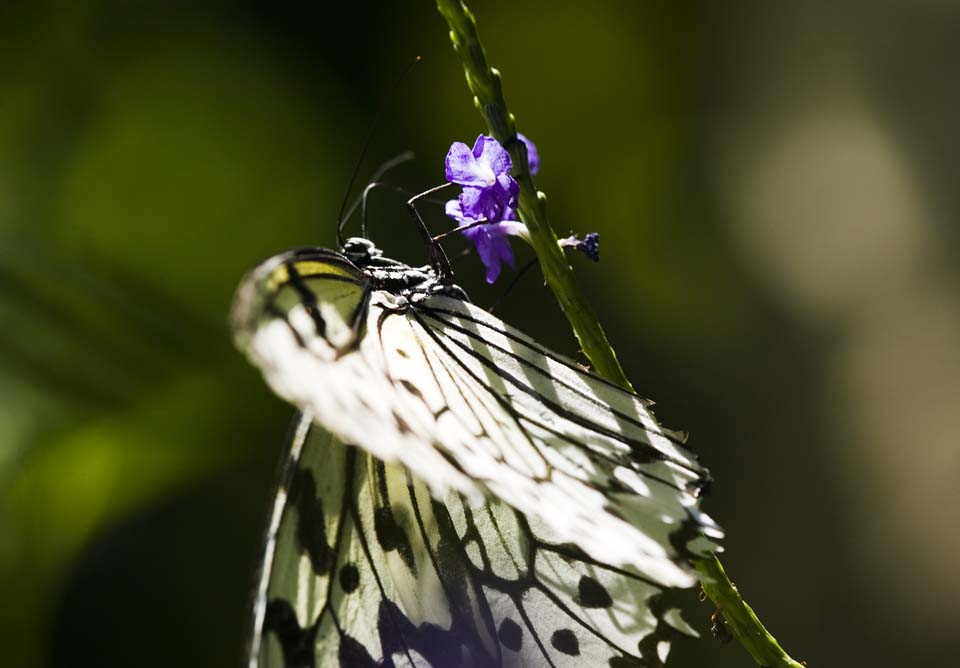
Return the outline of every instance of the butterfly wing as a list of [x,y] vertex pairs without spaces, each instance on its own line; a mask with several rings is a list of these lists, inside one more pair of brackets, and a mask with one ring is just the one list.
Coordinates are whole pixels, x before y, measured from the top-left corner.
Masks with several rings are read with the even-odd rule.
[[557,543],[548,528],[533,524],[507,505],[493,500],[476,506],[454,491],[442,502],[432,498],[427,487],[401,466],[383,463],[315,428],[307,414],[298,422],[268,531],[262,576],[257,590],[250,668],[277,666],[363,668],[378,666],[446,668],[544,666],[657,666],[665,658],[669,640],[689,630],[661,600],[662,589],[637,572],[598,563],[573,545]]
[[[284,479],[276,498],[265,547],[263,567],[254,605],[254,630],[249,663],[251,668],[276,666],[365,668],[376,666],[470,666],[493,665],[485,653],[495,646],[488,636],[485,648],[475,632],[476,623],[453,622],[451,608],[423,536],[436,529],[428,506],[415,512],[409,501],[406,472],[400,466],[383,464],[357,448],[346,446],[323,430],[313,427],[310,417],[304,414],[296,427]],[[455,583],[462,599],[470,591],[468,582]]]
[[[237,345],[251,355],[256,355],[257,348],[252,345],[251,337],[256,333],[258,324],[269,322],[284,323],[288,334],[298,346],[325,361],[334,361],[356,343],[366,310],[370,291],[368,277],[340,254],[321,248],[303,248],[280,254],[269,259],[254,269],[242,282],[235,298],[231,318]],[[265,362],[254,358],[254,363],[262,367]],[[310,332],[306,337],[300,332]]]
[[[461,462],[487,466],[483,455],[473,456],[479,445],[487,447],[483,454],[500,462],[496,474],[485,480],[489,492],[544,524],[563,541],[574,542],[592,557],[607,563],[631,565],[666,587],[692,585],[687,559],[717,548],[703,536],[719,538],[722,531],[697,508],[700,491],[707,484],[708,474],[683,444],[686,436],[660,427],[649,408],[651,403],[614,385],[563,356],[553,353],[522,333],[473,305],[459,300],[436,296],[425,300],[405,314],[405,324],[395,317],[391,326],[410,329],[417,341],[416,348],[386,354],[393,379],[418,371],[408,362],[418,350],[436,383],[420,383],[420,396],[425,403],[458,406],[458,399],[471,408],[442,416],[437,422],[446,443],[456,442],[451,433],[463,433]],[[503,471],[518,468],[524,475],[509,478]],[[451,424],[460,423],[459,432]]]
[[594,560],[572,543],[560,543],[551,528],[529,519],[501,501],[490,501],[478,506],[469,503],[464,497],[453,495],[435,513],[444,519],[439,540],[455,544],[493,619],[500,655],[498,666],[549,666],[553,668],[591,666],[631,667],[658,666],[665,662],[671,640],[696,634],[664,599],[665,589],[632,567],[620,568]]
[[[691,586],[696,579],[686,559],[716,548],[700,534],[719,538],[719,528],[697,509],[698,493],[708,474],[683,446],[681,436],[659,427],[646,402],[544,348],[502,321],[461,300],[436,296],[412,302],[358,282],[348,303],[366,306],[365,328],[353,348],[338,348],[325,333],[331,326],[330,292],[336,287],[319,271],[317,280],[301,288],[273,272],[256,270],[239,291],[267,296],[262,301],[280,308],[237,308],[237,340],[279,395],[314,414],[316,421],[345,441],[356,444],[386,462],[400,461],[423,480],[437,499],[454,489],[477,501],[488,496],[496,497],[549,528],[560,542],[576,543],[589,557],[600,562],[634,567],[662,586]],[[309,273],[289,258],[271,263],[285,267],[285,275],[303,276]],[[311,313],[326,308],[326,318],[319,324]],[[352,318],[357,311],[347,307],[340,312]],[[357,331],[356,324],[345,324],[338,329]],[[294,299],[269,298],[287,292]]]

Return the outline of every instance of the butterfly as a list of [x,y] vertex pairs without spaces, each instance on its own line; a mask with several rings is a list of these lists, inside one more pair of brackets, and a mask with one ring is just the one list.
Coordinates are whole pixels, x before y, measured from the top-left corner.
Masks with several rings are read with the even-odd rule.
[[714,551],[722,530],[696,506],[709,475],[684,446],[685,435],[660,427],[643,399],[612,384],[471,304],[462,290],[431,266],[413,267],[388,258],[367,239],[352,238],[337,252],[319,248],[298,249],[272,257],[250,272],[237,290],[232,317],[235,340],[276,393],[303,411],[291,440],[290,459],[275,503],[256,600],[251,666],[612,666],[661,666],[672,639],[693,632],[663,598],[667,590],[696,583],[688,559]]

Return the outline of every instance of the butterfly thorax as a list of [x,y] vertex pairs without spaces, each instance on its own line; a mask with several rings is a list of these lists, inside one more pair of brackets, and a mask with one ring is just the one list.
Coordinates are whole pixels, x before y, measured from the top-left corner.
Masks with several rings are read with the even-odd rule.
[[442,282],[434,269],[428,265],[415,267],[387,257],[369,239],[355,237],[345,240],[340,252],[372,280],[372,288],[411,298],[439,294],[469,302],[467,295],[459,286]]

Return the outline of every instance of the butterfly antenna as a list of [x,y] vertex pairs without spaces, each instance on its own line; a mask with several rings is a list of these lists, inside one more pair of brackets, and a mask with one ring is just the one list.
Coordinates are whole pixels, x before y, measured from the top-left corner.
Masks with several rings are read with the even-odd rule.
[[379,182],[383,175],[397,166],[415,158],[415,154],[411,151],[406,151],[381,165],[374,173],[361,195],[355,200],[354,204],[346,217],[349,219],[358,206],[362,206],[361,223],[361,236],[365,238],[369,238],[367,232],[367,199],[370,192],[376,188],[382,188],[399,192],[406,194],[404,189],[390,184]]
[[338,247],[343,247],[343,229],[348,218],[344,218],[344,213],[364,159],[369,148],[372,137],[381,116],[386,107],[386,103],[400,84],[411,70],[415,64],[421,60],[421,56],[418,55],[409,63],[388,89],[381,100],[367,132],[361,151],[352,173],[338,213],[337,222],[337,239]]

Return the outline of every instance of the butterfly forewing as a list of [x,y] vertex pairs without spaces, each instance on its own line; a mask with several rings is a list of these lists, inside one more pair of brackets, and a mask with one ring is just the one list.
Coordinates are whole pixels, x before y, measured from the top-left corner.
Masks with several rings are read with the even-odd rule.
[[283,325],[298,344],[310,349],[313,354],[330,359],[351,348],[356,341],[369,294],[369,278],[343,257],[325,249],[301,249],[276,256],[257,267],[240,286],[235,301],[232,319],[237,342],[241,349],[250,350],[248,337],[255,333],[249,325],[272,320]]
[[[538,514],[567,539],[577,538],[583,548],[605,561],[633,563],[649,574],[658,574],[657,560],[689,556],[687,542],[703,532],[717,538],[720,534],[716,526],[696,509],[698,491],[706,480],[706,472],[682,445],[682,435],[660,428],[649,409],[649,403],[612,385],[469,304],[436,296],[419,305],[413,313],[415,331],[421,332],[421,347],[427,351],[433,346],[458,385],[480,395],[491,394],[496,399],[505,422],[521,433],[521,439],[499,439],[500,443],[531,445],[547,467],[552,480],[537,487],[556,502],[543,507],[570,513],[552,521],[542,513]],[[627,534],[604,536],[596,521],[628,519]],[[661,574],[664,584],[682,584],[668,579],[679,575],[668,567]],[[582,531],[566,531],[562,525],[582,520]],[[577,513],[600,503],[599,513]],[[603,545],[588,546],[592,534],[597,536]],[[642,529],[631,544],[630,527]],[[698,541],[699,551],[709,547],[707,541]],[[623,547],[623,557],[613,553]],[[616,532],[616,521],[608,526]]]

